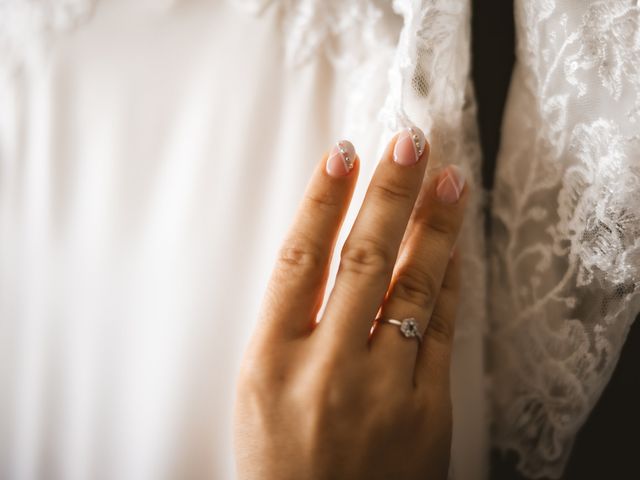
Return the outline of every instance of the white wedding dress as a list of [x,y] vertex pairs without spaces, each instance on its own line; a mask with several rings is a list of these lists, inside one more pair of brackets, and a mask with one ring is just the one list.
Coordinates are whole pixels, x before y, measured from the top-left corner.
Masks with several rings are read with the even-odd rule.
[[[336,139],[349,138],[362,158],[361,178],[339,242],[343,243],[383,146],[394,130],[412,123],[424,129],[432,144],[431,168],[454,162],[464,168],[475,193],[460,241],[465,271],[453,366],[454,433],[451,477],[464,480],[488,478],[488,449],[493,445],[519,452],[521,471],[531,477],[560,476],[573,440],[608,381],[629,328],[640,307],[640,176],[638,123],[640,112],[640,8],[635,1],[516,0],[518,56],[505,116],[495,189],[490,198],[482,192],[473,90],[469,77],[470,0],[439,0],[0,0],[0,479],[229,479],[234,477],[231,430],[234,379],[275,255],[316,161]],[[491,207],[492,229],[484,233],[484,206]]]

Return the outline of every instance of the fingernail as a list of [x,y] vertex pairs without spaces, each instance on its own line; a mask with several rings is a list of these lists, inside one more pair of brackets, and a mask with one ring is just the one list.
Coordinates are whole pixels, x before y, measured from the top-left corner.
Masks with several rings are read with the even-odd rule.
[[334,145],[329,154],[326,164],[326,170],[328,174],[334,177],[346,176],[353,168],[356,155],[354,147],[352,143],[346,140],[341,140]]
[[436,190],[436,194],[439,201],[446,204],[451,204],[456,203],[459,199],[465,184],[465,178],[460,168],[454,165],[450,165],[441,173]]
[[399,134],[394,148],[393,157],[395,162],[404,166],[409,166],[417,163],[425,149],[426,142],[424,134],[418,127],[408,127]]

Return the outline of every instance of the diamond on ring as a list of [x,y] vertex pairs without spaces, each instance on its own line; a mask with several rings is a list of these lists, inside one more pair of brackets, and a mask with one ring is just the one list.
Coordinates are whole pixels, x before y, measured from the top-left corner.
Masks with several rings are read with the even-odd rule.
[[376,321],[388,323],[400,327],[400,331],[404,337],[409,338],[413,338],[417,339],[420,344],[422,341],[422,335],[420,331],[419,326],[415,318],[410,317],[402,320],[392,319],[377,318]]
[[408,338],[420,337],[420,333],[418,325],[414,318],[407,318],[401,321],[400,329],[404,336]]

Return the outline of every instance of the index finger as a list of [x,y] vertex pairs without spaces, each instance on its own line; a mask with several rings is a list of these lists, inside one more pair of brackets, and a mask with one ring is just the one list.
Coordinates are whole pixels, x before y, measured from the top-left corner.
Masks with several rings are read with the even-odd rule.
[[263,332],[271,338],[271,334],[281,337],[294,338],[308,333],[313,326],[317,312],[321,306],[328,273],[329,263],[338,233],[353,193],[359,169],[359,163],[354,146],[349,142],[344,140],[336,143],[328,154],[318,163],[307,187],[292,224],[278,253],[274,269],[269,281],[261,316]]

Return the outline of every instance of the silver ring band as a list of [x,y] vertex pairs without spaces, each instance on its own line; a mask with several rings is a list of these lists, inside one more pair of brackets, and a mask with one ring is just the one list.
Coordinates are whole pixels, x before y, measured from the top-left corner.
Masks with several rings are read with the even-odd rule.
[[378,317],[375,322],[382,322],[391,324],[399,327],[400,331],[404,337],[409,338],[416,338],[420,344],[422,342],[422,334],[419,329],[418,323],[414,317],[405,318],[401,320],[390,318],[387,319]]

